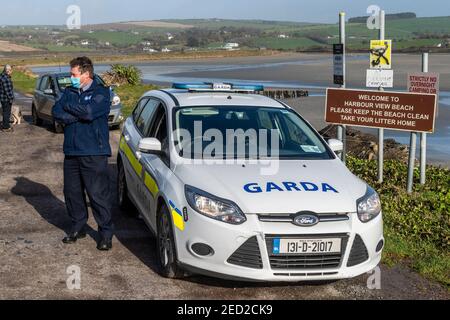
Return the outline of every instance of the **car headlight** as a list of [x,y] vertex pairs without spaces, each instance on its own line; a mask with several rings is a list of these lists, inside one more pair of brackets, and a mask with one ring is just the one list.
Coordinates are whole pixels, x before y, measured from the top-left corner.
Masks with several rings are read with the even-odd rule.
[[372,220],[380,214],[381,210],[381,202],[379,196],[375,190],[368,186],[367,185],[367,190],[365,195],[361,198],[357,200],[357,213],[360,221],[364,223],[368,222]]
[[238,206],[231,201],[219,198],[196,188],[186,185],[185,188],[185,192],[186,198],[190,206],[196,211],[210,218],[218,220],[226,223],[238,225],[243,223],[246,221],[246,217],[241,211]]
[[115,95],[112,100],[112,106],[116,106],[120,104],[121,100],[119,96]]

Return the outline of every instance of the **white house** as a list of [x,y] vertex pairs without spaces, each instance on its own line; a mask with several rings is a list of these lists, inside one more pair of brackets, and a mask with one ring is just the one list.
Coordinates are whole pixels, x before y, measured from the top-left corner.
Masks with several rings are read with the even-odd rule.
[[152,48],[148,47],[144,47],[143,50],[145,52],[154,53],[158,52],[158,51]]
[[223,48],[227,50],[231,50],[239,48],[239,44],[237,43],[226,43]]
[[289,36],[284,34],[280,34],[279,36],[278,34],[278,38],[282,39],[286,39],[290,37]]
[[88,46],[89,45],[89,41],[87,40],[82,40],[81,43],[82,46]]
[[166,53],[173,51],[167,48],[163,48],[161,51],[161,52]]

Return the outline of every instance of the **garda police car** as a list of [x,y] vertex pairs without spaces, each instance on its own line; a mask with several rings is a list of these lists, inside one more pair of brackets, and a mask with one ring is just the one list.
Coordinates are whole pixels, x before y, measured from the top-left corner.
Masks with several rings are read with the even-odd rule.
[[[257,94],[263,86],[200,83],[202,84],[174,84],[172,89],[150,91],[143,95],[129,118],[125,122],[118,155],[118,192],[119,204],[124,212],[137,211],[156,236],[158,261],[162,275],[171,278],[182,277],[186,271],[224,278],[263,281],[327,280],[354,277],[371,270],[379,263],[384,243],[380,198],[373,189],[350,172],[334,153],[342,150],[342,142],[333,139],[326,142],[300,115],[283,103]],[[241,149],[237,146],[239,137],[235,132],[245,133]],[[252,141],[249,132],[257,132],[257,139]]]

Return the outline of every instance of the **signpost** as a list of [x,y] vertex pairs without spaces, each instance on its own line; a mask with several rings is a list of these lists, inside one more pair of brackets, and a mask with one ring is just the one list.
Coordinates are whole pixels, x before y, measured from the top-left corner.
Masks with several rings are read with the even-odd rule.
[[[411,92],[433,94],[439,95],[439,74],[435,73],[428,73],[428,53],[422,53],[422,73],[412,73],[408,74],[407,85],[407,90]],[[426,159],[427,137],[426,133],[420,133],[420,182],[423,186],[426,181]],[[410,148],[414,149],[414,153],[410,152],[410,164],[414,165],[415,155],[416,133],[412,132],[411,135],[411,144]],[[413,182],[413,168],[409,168],[408,177],[408,192],[412,192]]]
[[[378,182],[381,183],[383,182],[384,162],[384,129],[380,128],[378,131]],[[385,40],[385,11],[381,10],[379,14],[379,40]],[[390,42],[390,49],[388,53],[384,52],[383,57],[389,53],[389,58],[390,58],[392,51],[392,45]],[[392,64],[392,59],[389,59],[389,66]],[[383,87],[379,87],[379,91],[384,91]],[[374,50],[375,48],[375,42],[374,44]]]
[[428,94],[421,94],[398,92],[386,92],[363,90],[335,89],[329,88],[327,91],[326,102],[325,121],[331,123],[344,125],[359,126],[407,131],[422,132],[432,133],[434,130],[436,103],[436,95]]
[[[340,88],[345,88],[346,84],[346,75],[345,64],[346,60],[345,53],[345,45],[346,41],[345,30],[345,12],[339,12],[339,45],[335,48],[338,53],[341,48],[342,66],[342,83],[340,83]],[[337,126],[337,139],[341,140],[343,144],[343,149],[340,155],[341,160],[345,163],[346,161],[346,126]]]

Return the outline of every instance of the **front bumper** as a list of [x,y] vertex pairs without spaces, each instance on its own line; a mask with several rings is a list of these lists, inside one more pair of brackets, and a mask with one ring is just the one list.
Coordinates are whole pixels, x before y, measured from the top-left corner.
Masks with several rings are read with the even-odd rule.
[[[188,209],[188,219],[185,223],[183,232],[175,227],[178,256],[178,260],[183,267],[194,272],[227,279],[255,281],[296,281],[329,280],[352,278],[372,270],[378,265],[381,259],[382,248],[376,248],[382,240],[384,244],[382,214],[368,223],[361,223],[356,213],[348,214],[350,220],[344,221],[322,222],[313,227],[299,227],[289,222],[263,222],[259,220],[257,215],[247,215],[247,220],[244,224],[237,226],[226,224],[203,216]],[[290,256],[285,263],[282,257],[273,255],[271,249],[271,242],[273,237],[305,237],[309,238],[342,237],[342,251],[338,257],[322,256],[308,257],[304,260]],[[193,251],[192,245],[197,243],[206,244],[214,250],[214,255],[200,256]],[[288,262],[292,257],[294,262]]]

